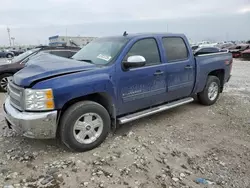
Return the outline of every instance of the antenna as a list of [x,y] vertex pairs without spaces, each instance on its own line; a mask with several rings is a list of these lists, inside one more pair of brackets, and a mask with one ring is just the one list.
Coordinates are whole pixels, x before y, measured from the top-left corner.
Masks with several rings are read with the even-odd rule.
[[127,36],[128,35],[126,31],[124,31],[123,36]]

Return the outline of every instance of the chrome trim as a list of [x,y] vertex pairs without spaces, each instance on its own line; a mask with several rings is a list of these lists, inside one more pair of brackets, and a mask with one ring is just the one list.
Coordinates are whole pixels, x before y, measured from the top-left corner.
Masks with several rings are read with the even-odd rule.
[[[23,97],[22,97],[24,90],[24,88],[22,88],[14,84],[12,80],[9,80],[7,88],[8,95],[11,97],[10,100],[11,105],[18,109],[18,110],[22,111],[23,109]],[[15,102],[16,101],[18,102]]]
[[19,100],[21,96],[20,94],[14,92],[11,88],[12,87],[7,86],[9,91],[9,93],[8,94],[13,98],[17,100]]
[[215,53],[204,54],[196,56],[197,57],[207,56],[216,55],[229,53],[229,50],[226,50],[228,51]]
[[132,114],[119,118],[118,119],[119,124],[123,124],[139,119],[153,114],[167,110],[175,107],[189,103],[195,100],[191,97],[189,97],[184,99],[183,99],[166,104],[149,109],[139,112]]
[[47,139],[54,138],[56,137],[57,123],[57,111],[43,112],[21,112],[14,108],[10,102],[10,97],[8,97],[5,102],[4,107],[5,118],[6,118],[12,128],[21,134],[26,137],[32,138],[43,139]]

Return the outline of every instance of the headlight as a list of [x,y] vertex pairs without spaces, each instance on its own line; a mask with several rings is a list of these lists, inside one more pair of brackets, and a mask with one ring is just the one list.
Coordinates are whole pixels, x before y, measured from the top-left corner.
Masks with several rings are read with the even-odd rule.
[[54,104],[54,100],[53,93],[52,89],[43,89],[39,90],[35,89],[25,89],[25,95],[24,99],[25,99],[24,103],[26,111],[27,110],[37,111],[44,110],[52,110],[55,108]]

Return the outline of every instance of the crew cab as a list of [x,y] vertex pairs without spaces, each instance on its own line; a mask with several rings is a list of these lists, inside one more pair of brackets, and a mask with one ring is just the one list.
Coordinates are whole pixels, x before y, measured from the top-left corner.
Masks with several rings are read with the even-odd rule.
[[9,127],[18,131],[27,137],[41,139],[60,138],[67,147],[76,151],[85,151],[95,148],[103,142],[110,131],[115,129],[120,124],[124,124],[140,118],[192,102],[197,94],[200,102],[205,105],[211,105],[215,103],[223,89],[225,83],[229,80],[232,67],[232,54],[227,52],[228,51],[194,56],[185,34],[136,34],[132,35],[125,33],[120,36],[99,38],[91,42],[74,55],[71,59],[67,59],[47,54],[32,59],[30,65],[16,73],[8,85],[8,96],[4,105],[6,121]]

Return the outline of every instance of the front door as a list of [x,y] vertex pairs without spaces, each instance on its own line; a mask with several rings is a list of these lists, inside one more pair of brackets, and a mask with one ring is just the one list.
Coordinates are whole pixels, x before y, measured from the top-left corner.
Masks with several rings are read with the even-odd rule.
[[183,38],[179,37],[167,37],[162,39],[165,52],[165,57],[167,80],[167,88],[166,101],[170,101],[178,99],[189,96],[192,92],[195,82],[195,62],[193,57],[188,50]]
[[161,101],[163,102],[165,97],[166,91],[166,81],[165,66],[161,62],[160,56],[157,43],[155,38],[145,38],[135,42],[131,44],[131,47],[124,59],[125,60],[130,56],[135,55],[139,55],[143,56],[146,60],[146,65],[142,67],[138,68],[132,68],[128,70],[123,69],[119,70],[118,83],[117,94],[118,92],[118,114],[120,115],[128,113],[137,111],[155,105],[156,99],[157,97],[157,102]]

